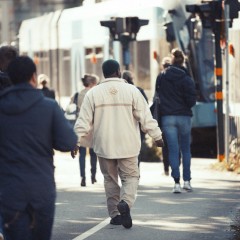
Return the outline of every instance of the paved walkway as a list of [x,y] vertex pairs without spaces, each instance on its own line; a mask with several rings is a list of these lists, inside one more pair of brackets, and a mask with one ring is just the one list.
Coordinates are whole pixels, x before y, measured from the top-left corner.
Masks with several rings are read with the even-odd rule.
[[129,231],[120,226],[113,226],[109,224],[105,202],[105,196],[102,183],[103,179],[98,167],[97,184],[90,184],[90,177],[89,160],[87,163],[88,184],[86,188],[81,188],[80,183],[78,161],[77,159],[73,160],[65,155],[57,155],[56,158],[56,176],[58,191],[56,218],[53,237],[53,240],[79,240],[83,239],[94,240],[154,240],[158,239],[167,240],[196,240],[200,239],[219,240],[232,239],[232,233],[230,230],[230,226],[235,215],[239,203],[240,195],[239,191],[240,175],[229,172],[222,172],[211,169],[211,165],[218,160],[212,159],[192,159],[192,185],[194,189],[193,193],[184,192],[181,194],[172,194],[173,181],[171,177],[167,177],[163,175],[163,167],[162,163],[141,163],[140,167],[141,173],[140,185],[136,202],[131,212],[133,220],[133,227]]

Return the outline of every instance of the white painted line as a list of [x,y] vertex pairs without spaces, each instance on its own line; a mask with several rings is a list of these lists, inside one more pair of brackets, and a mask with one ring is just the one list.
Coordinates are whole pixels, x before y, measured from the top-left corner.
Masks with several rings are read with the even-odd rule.
[[72,240],[83,240],[92,235],[98,231],[103,228],[110,223],[110,218],[108,218],[106,219],[94,227],[85,232],[77,237]]

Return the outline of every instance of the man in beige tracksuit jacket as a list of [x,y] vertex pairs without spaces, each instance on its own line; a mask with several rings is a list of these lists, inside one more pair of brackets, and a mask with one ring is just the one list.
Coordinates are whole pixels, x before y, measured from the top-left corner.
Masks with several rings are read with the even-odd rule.
[[[102,68],[105,79],[101,81],[98,85],[88,91],[84,98],[80,113],[74,128],[79,138],[78,144],[81,145],[81,139],[84,139],[89,133],[93,132],[93,149],[98,157],[101,170],[104,177],[104,183],[107,200],[107,204],[109,215],[111,219],[110,223],[116,225],[122,225],[126,228],[132,228],[132,221],[130,213],[130,209],[135,201],[139,179],[138,157],[141,145],[139,126],[140,121],[143,131],[151,136],[159,147],[163,145],[161,132],[156,120],[153,119],[148,105],[146,101],[138,89],[134,85],[127,84],[125,80],[121,78],[120,68],[118,62],[114,60],[108,60],[103,63]],[[118,183],[118,174],[122,183],[121,189]],[[74,150],[71,154],[74,155]]]

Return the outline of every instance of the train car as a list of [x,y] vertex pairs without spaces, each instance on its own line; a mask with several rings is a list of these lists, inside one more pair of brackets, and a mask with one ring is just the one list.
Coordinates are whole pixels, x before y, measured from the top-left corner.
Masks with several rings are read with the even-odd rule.
[[[240,96],[239,92],[240,86],[240,15],[238,19],[234,19],[232,26],[229,30],[229,62],[226,61],[226,54],[223,55],[223,68],[225,72],[223,82],[223,91],[225,94],[223,104],[224,108],[225,120],[225,141],[229,141],[225,143],[228,148],[229,145],[229,153],[232,154],[231,158],[233,158],[232,164],[239,164],[240,142]],[[228,113],[225,111],[228,106]],[[227,76],[227,66],[229,74]],[[225,84],[228,83],[228,86]]]
[[[168,55],[172,47],[180,46],[178,38],[170,43],[166,41],[167,36],[163,24],[172,19],[167,10],[176,9],[182,14],[174,14],[174,27],[176,31],[182,33],[183,38],[188,38],[186,31],[180,31],[184,26],[187,14],[184,10],[184,1],[178,1],[172,0],[167,3],[164,1],[149,1],[149,2],[137,0],[138,1],[107,1],[95,4],[87,3],[83,6],[47,14],[36,18],[23,21],[19,33],[19,39],[20,53],[29,55],[34,58],[38,66],[39,73],[44,72],[50,75],[51,85],[56,89],[59,96],[60,104],[64,104],[61,100],[69,96],[74,92],[81,87],[79,80],[84,73],[89,72],[93,72],[101,77],[101,63],[109,57],[113,57],[122,63],[121,44],[111,40],[108,29],[101,26],[99,21],[108,20],[112,17],[121,17],[136,16],[142,19],[149,19],[149,24],[141,28],[137,36],[137,41],[132,42],[130,48],[132,59],[130,69],[135,72],[136,83],[146,90],[150,99],[153,94],[156,77],[160,69],[160,65],[153,56],[156,52],[159,60]],[[59,74],[54,74],[52,64],[57,61],[56,67]]]
[[[89,1],[85,1],[83,6],[50,13],[36,18],[23,21],[19,33],[19,41],[20,53],[28,55],[35,59],[38,69],[38,73],[44,73],[50,76],[50,84],[56,91],[60,105],[65,109],[71,95],[82,87],[80,80],[84,73],[95,73],[102,79],[101,66],[102,62],[110,57],[119,61],[124,69],[124,62],[121,43],[112,39],[108,28],[101,26],[100,21],[106,21],[112,18],[119,18],[136,17],[149,20],[148,24],[140,28],[135,41],[130,42],[131,61],[129,67],[135,77],[135,84],[143,88],[151,102],[154,92],[156,78],[161,69],[160,63],[162,58],[170,54],[172,48],[177,47],[182,49],[189,58],[187,66],[195,81],[198,93],[198,103],[193,109],[193,132],[192,147],[193,155],[204,153],[212,156],[216,156],[216,121],[214,93],[214,70],[213,50],[211,34],[207,29],[198,28],[199,18],[193,23],[185,9],[186,4],[195,4],[201,2],[197,0],[171,0],[167,1],[161,0],[144,1],[140,0],[129,1],[125,0],[113,0],[93,4]],[[205,145],[204,149],[198,148]]]

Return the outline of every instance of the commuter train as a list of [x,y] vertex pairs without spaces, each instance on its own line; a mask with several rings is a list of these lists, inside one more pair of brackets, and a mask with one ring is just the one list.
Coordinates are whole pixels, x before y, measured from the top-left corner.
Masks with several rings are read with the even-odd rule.
[[112,18],[119,18],[136,17],[149,20],[148,24],[140,28],[135,41],[130,41],[130,51],[131,61],[129,67],[135,77],[135,84],[143,88],[151,102],[154,94],[156,77],[161,70],[161,59],[170,54],[172,48],[177,47],[183,50],[188,57],[187,68],[195,81],[198,94],[198,103],[193,109],[192,152],[194,156],[201,156],[216,157],[216,117],[214,93],[214,67],[212,33],[209,29],[202,28],[200,19],[190,20],[190,14],[185,11],[186,4],[195,4],[201,2],[197,0],[153,0],[149,1],[139,0],[112,0],[95,3],[85,0],[83,6],[51,12],[39,17],[22,21],[19,33],[19,47],[20,53],[32,57],[37,65],[38,74],[44,73],[50,76],[50,86],[56,90],[59,103],[64,109],[71,95],[82,87],[80,80],[84,73],[95,73],[102,79],[101,65],[104,60],[111,58],[118,60],[124,68],[121,42],[112,39],[108,28],[101,26],[100,21],[106,21]]

